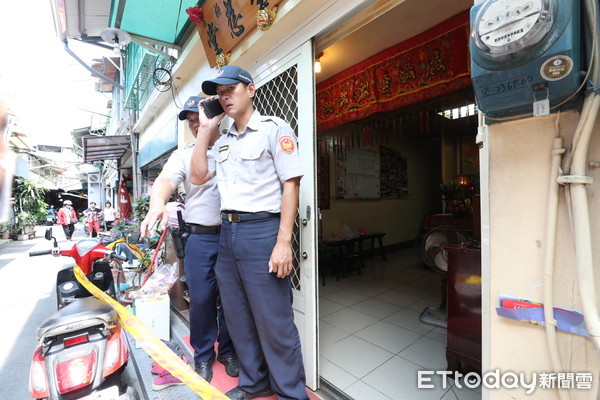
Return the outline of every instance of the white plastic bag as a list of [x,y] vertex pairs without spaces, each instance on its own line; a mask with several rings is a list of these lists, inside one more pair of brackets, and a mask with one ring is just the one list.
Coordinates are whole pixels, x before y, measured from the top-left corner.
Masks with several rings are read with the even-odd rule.
[[358,232],[355,232],[357,231],[351,229],[350,226],[346,223],[345,219],[344,222],[341,227],[340,230],[340,236],[342,239],[347,240],[355,238],[359,236]]
[[178,263],[176,262],[172,264],[163,264],[158,266],[141,288],[130,293],[130,299],[141,298],[149,298],[167,294],[170,289],[177,280],[179,276],[179,272]]

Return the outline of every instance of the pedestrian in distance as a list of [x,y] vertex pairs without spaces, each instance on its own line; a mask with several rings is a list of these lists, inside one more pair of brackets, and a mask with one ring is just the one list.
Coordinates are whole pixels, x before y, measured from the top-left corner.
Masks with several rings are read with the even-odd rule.
[[[184,218],[186,231],[189,235],[184,248],[184,261],[186,282],[190,293],[190,342],[194,350],[195,371],[208,382],[212,380],[215,342],[218,342],[216,359],[223,364],[228,375],[234,377],[239,375],[239,363],[223,314],[217,306],[219,293],[214,269],[219,249],[220,215],[220,201],[215,179],[209,180],[202,185],[193,185],[190,181],[190,158],[195,144],[190,144],[172,154],[153,184],[151,189],[149,210],[140,228],[142,236],[148,236],[157,221],[164,230],[167,226],[168,214],[165,206],[170,197],[176,192],[179,185],[183,184],[186,194]],[[204,98],[193,96],[186,101],[183,109],[178,116],[179,120],[186,120],[194,137],[196,136],[199,124],[199,115],[198,104]],[[219,134],[207,139],[207,145],[212,145]],[[211,156],[209,169],[214,172],[215,162]],[[165,376],[166,384],[176,380]],[[154,387],[160,389],[167,386],[155,383]],[[208,156],[206,147],[203,156]]]
[[87,221],[89,237],[97,237],[98,232],[100,232],[100,219],[102,215],[102,209],[98,208],[95,202],[90,202],[88,207],[84,212]]
[[71,240],[73,233],[75,229],[74,226],[78,221],[76,213],[74,208],[73,208],[71,200],[63,200],[63,206],[59,209],[57,217],[57,224],[62,225],[65,234],[66,240]]
[[115,221],[118,217],[118,212],[114,207],[113,209],[111,202],[106,200],[105,207],[102,212],[102,216],[104,223],[104,230],[109,232],[112,228]]
[[232,127],[224,130],[211,150],[216,162],[216,174],[221,201],[221,214],[222,222],[219,253],[216,268],[216,273],[227,323],[240,359],[239,385],[225,393],[232,400],[242,400],[267,396],[275,391],[281,399],[308,400],[299,334],[293,320],[292,295],[290,276],[293,269],[291,241],[297,212],[300,180],[302,176],[295,133],[287,123],[278,117],[261,115],[252,105],[256,89],[251,74],[237,66],[225,66],[220,68],[215,79],[204,81],[202,85],[203,92],[209,95],[217,95],[225,113],[210,119],[201,111],[196,144],[192,155],[191,180],[194,184],[203,184],[213,178],[214,174],[209,168],[209,159],[206,155],[210,139],[218,130],[219,123],[225,114],[234,120]]

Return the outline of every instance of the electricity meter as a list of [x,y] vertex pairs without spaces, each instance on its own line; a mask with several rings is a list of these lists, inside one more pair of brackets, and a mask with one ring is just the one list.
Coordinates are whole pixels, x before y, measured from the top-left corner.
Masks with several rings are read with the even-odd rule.
[[492,60],[503,61],[525,56],[530,49],[542,41],[550,31],[554,20],[554,0],[531,0],[525,1],[499,0],[485,3],[476,15],[473,32],[475,44],[480,50],[483,56]]
[[535,114],[534,103],[544,101],[548,109],[568,98],[580,86],[580,55],[579,0],[486,0],[471,8],[471,38],[470,42],[471,62],[471,74],[478,107],[489,117],[507,118]]

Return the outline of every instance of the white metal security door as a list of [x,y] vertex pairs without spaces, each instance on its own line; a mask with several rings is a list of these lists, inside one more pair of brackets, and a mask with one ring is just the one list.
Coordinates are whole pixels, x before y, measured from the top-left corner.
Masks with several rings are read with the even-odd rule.
[[294,295],[294,305],[295,321],[300,334],[308,387],[315,391],[318,387],[317,296],[318,280],[316,271],[317,255],[317,226],[315,154],[314,85],[312,43],[308,42],[273,64],[265,71],[256,76],[255,82],[258,89],[253,104],[262,115],[274,115],[287,121],[297,134],[299,152],[303,167],[303,176],[301,180],[298,216],[293,240],[294,260],[294,270],[292,274],[292,287]]

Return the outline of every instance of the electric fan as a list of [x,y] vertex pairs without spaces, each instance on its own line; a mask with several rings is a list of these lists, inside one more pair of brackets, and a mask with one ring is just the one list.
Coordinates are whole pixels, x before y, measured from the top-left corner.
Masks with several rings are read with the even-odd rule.
[[422,242],[421,252],[424,263],[437,272],[444,273],[448,271],[448,264],[447,253],[443,248],[447,246],[458,245],[467,241],[467,237],[457,228],[452,226],[440,226],[429,231],[424,238]]
[[[432,229],[427,233],[422,241],[421,253],[424,263],[437,272],[442,273],[447,273],[448,269],[448,260],[447,251],[443,249],[447,246],[459,245],[468,241],[468,238],[458,228],[451,226],[442,226]],[[431,306],[424,309],[419,318],[423,323],[443,328],[447,328],[447,319],[445,305],[446,302],[444,298],[440,307]]]

